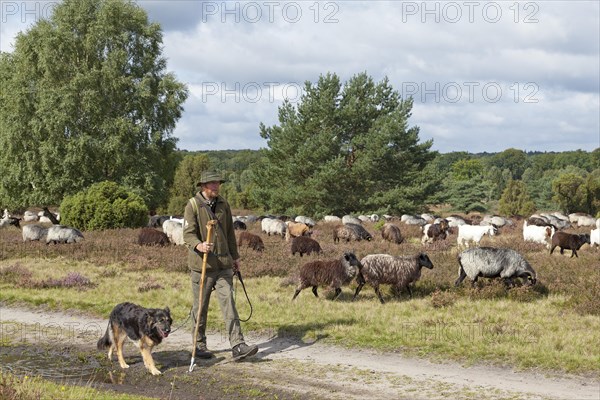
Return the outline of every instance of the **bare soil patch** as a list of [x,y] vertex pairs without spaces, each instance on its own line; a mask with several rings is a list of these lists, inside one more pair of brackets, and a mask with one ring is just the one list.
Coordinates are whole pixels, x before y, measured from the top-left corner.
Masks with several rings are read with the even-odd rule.
[[219,333],[211,334],[208,339],[209,347],[217,356],[211,360],[197,360],[195,370],[189,374],[191,334],[188,326],[181,327],[156,348],[153,356],[163,375],[154,377],[145,370],[139,351],[130,343],[126,344],[126,359],[132,368],[122,371],[115,359],[111,364],[104,353],[97,352],[96,342],[106,328],[107,320],[91,318],[80,313],[63,313],[2,306],[0,310],[0,365],[18,374],[37,374],[59,382],[92,386],[99,389],[136,394],[165,399],[247,399],[268,398],[291,399],[364,399],[416,398],[439,399],[445,398],[466,399],[600,399],[600,381],[598,376],[569,376],[531,371],[519,371],[487,365],[463,366],[456,363],[435,363],[425,360],[404,357],[400,354],[376,352],[362,349],[348,349],[325,344],[320,341],[306,342],[293,338],[246,333],[247,342],[258,344],[260,351],[254,358],[241,362],[233,362],[228,341]]

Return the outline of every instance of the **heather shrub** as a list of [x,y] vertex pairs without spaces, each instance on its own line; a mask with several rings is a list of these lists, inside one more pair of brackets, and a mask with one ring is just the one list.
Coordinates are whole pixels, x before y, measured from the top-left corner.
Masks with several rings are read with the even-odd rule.
[[114,182],[106,181],[91,186],[85,190],[74,195],[66,197],[61,204],[62,222],[66,225],[72,226],[82,230],[95,230],[121,228],[134,228],[144,226],[147,222],[148,209],[141,197]]

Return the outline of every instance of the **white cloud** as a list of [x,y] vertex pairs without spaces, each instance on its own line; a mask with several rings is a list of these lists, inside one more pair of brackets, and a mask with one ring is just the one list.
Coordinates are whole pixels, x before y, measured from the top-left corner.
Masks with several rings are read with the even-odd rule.
[[[258,134],[259,123],[277,124],[277,109],[284,96],[283,88],[296,89],[328,72],[336,72],[343,81],[364,70],[377,81],[387,75],[398,92],[414,98],[413,116],[408,124],[419,126],[421,140],[434,139],[434,148],[443,152],[461,150],[495,152],[511,147],[533,150],[557,151],[600,147],[600,3],[584,1],[500,2],[383,1],[279,2],[249,2],[137,0],[164,29],[164,53],[168,60],[168,69],[189,86],[191,94],[185,105],[185,111],[175,131],[180,147],[190,150],[263,147],[267,144]],[[16,32],[27,27],[21,15],[4,15],[1,28],[0,49],[7,52]]]

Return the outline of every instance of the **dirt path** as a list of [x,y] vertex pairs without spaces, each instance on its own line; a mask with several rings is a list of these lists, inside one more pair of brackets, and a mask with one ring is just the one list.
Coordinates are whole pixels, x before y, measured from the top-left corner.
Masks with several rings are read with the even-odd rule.
[[[118,368],[118,363],[108,364],[110,379],[97,379],[95,386],[99,388],[165,398],[259,398],[263,396],[286,398],[363,399],[417,398],[436,399],[448,398],[465,399],[600,399],[600,381],[596,379],[525,372],[516,372],[510,369],[486,366],[464,367],[455,363],[436,364],[428,361],[404,357],[398,354],[380,353],[364,350],[353,350],[330,346],[318,342],[308,343],[288,338],[270,337],[247,334],[246,341],[259,345],[260,351],[253,360],[239,363],[232,361],[228,341],[219,334],[209,335],[208,342],[217,357],[209,361],[199,360],[194,371],[188,375],[190,339],[189,328],[185,327],[173,333],[155,350],[154,357],[164,374],[157,379],[145,373],[139,354],[132,344],[126,345],[126,357],[132,366],[125,374]],[[1,306],[0,311],[0,343],[8,342],[17,347],[38,343],[57,348],[73,348],[88,354],[97,354],[95,344],[106,328],[107,321],[74,314],[60,313]]]

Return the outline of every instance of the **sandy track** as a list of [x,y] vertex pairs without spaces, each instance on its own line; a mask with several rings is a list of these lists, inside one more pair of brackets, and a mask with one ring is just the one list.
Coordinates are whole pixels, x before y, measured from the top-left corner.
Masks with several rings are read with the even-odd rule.
[[[359,349],[346,349],[317,342],[308,343],[289,338],[270,337],[247,334],[246,341],[259,345],[260,351],[252,362],[232,363],[228,343],[220,334],[211,334],[208,338],[209,347],[217,353],[217,361],[210,366],[246,372],[248,378],[259,384],[298,393],[310,394],[316,398],[416,398],[551,399],[600,399],[600,379],[595,378],[515,371],[511,369],[479,365],[467,367],[452,362],[440,364],[391,353],[382,353]],[[95,344],[106,328],[107,320],[95,319],[79,314],[62,313],[1,306],[0,311],[0,339],[10,337],[12,341],[79,344],[95,349]],[[191,339],[188,326],[171,334],[155,351],[189,350]],[[198,368],[206,367],[200,364]]]

